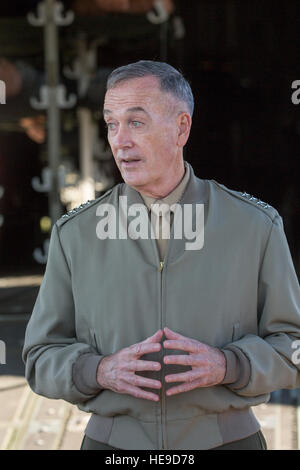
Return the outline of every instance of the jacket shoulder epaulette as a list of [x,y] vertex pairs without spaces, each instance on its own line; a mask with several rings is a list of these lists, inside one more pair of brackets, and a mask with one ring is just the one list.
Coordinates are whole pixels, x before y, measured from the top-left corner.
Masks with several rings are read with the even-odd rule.
[[224,185],[212,180],[217,186],[225,191],[234,197],[235,197],[261,210],[268,216],[273,220],[276,215],[279,215],[277,211],[274,207],[269,204],[250,194],[245,191],[239,191],[233,190],[228,188]]
[[58,227],[61,227],[63,224],[72,219],[77,215],[81,213],[89,208],[93,206],[106,197],[112,192],[113,188],[111,188],[102,195],[99,197],[93,200],[89,200],[79,206],[72,209],[63,215],[58,219],[56,223]]

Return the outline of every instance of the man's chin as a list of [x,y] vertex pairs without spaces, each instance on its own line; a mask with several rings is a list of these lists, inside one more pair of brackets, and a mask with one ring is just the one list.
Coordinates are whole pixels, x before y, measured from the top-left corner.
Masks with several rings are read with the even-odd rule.
[[144,178],[140,175],[138,171],[129,171],[131,172],[126,171],[122,171],[121,174],[122,177],[125,183],[129,185],[137,188],[143,186],[145,183]]

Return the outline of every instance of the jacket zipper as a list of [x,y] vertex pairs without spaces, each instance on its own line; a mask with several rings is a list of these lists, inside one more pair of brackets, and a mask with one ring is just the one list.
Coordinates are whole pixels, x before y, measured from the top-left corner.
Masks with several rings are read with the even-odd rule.
[[[165,432],[165,417],[166,409],[165,411],[166,404],[165,400],[164,379],[163,375],[164,371],[162,366],[161,373],[161,378],[162,386],[161,391],[160,410],[161,440],[161,447],[164,451],[166,449]],[[163,270],[166,262],[167,254],[170,248],[171,237],[170,237],[165,255],[165,260],[160,262],[159,253],[154,239],[154,242],[156,250],[156,256],[159,261],[158,270],[160,278],[160,319],[161,323],[160,326],[162,330],[163,326],[163,288],[162,284],[163,278]],[[163,356],[163,350],[162,348],[161,359],[162,364]],[[171,229],[171,233],[173,233],[173,226]]]
[[[167,449],[166,436],[165,422],[166,418],[166,400],[165,393],[164,378],[163,376],[164,372],[164,368],[162,367],[161,379],[162,383],[161,394],[161,436],[162,448],[163,450]],[[171,234],[166,251],[164,261],[160,261],[158,270],[160,274],[160,310],[161,324],[161,328],[163,328],[163,283],[164,267],[165,267],[168,255],[170,249],[171,237],[173,234],[173,225],[171,228]],[[161,360],[163,365],[163,350],[162,348]]]
[[[162,366],[161,381],[162,381],[161,396],[161,427],[162,445],[162,449],[165,449],[165,434],[164,430],[165,408],[165,398],[164,379],[163,375],[164,371]],[[163,313],[163,285],[162,287],[163,273],[164,261],[160,261],[159,267],[160,277],[160,300],[161,322],[161,328],[163,328],[163,323],[162,319]],[[163,350],[162,348],[161,360],[163,363]]]

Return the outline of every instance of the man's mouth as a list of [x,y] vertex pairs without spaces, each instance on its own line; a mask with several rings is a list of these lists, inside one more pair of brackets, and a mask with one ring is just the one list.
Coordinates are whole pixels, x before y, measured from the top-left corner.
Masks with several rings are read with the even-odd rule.
[[136,157],[131,157],[133,158],[121,158],[120,161],[121,165],[127,167],[132,167],[136,166],[140,161],[141,163],[141,159]]

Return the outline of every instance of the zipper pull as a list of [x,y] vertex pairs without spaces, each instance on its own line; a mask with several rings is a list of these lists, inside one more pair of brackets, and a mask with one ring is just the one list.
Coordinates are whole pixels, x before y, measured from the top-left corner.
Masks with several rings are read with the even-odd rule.
[[165,261],[160,261],[159,271],[161,272],[163,270],[164,262]]

